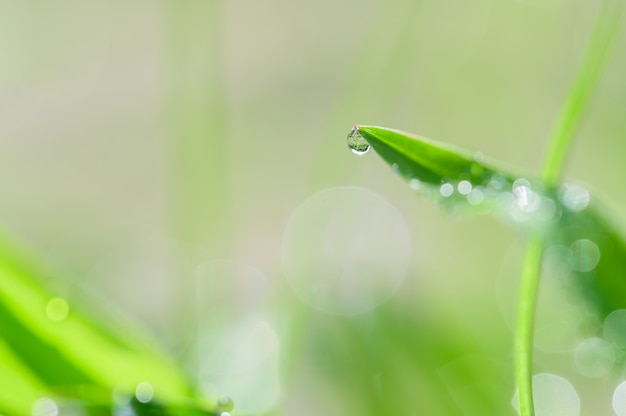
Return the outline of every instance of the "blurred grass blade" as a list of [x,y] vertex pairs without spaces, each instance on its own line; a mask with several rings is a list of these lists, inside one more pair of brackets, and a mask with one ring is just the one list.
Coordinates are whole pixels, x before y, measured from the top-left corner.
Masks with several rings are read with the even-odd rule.
[[[44,386],[34,374],[19,359],[6,344],[3,340],[0,340],[0,415],[3,411],[8,414],[24,414],[30,411],[30,406],[38,397],[40,392],[44,390]],[[4,326],[4,322],[0,320],[0,325]]]
[[584,58],[559,118],[555,126],[554,131],[548,143],[548,147],[542,172],[542,180],[547,184],[551,185],[556,184],[569,146],[576,128],[581,121],[583,112],[588,105],[593,92],[609,56],[619,31],[625,5],[622,0],[604,0],[591,40]]
[[[153,387],[155,399],[167,406],[171,405],[182,406],[199,403],[194,400],[194,391],[186,376],[179,366],[135,333],[120,331],[107,331],[88,320],[66,301],[50,295],[40,284],[40,278],[20,256],[14,255],[8,245],[0,243],[0,371],[0,412],[17,415],[29,413],[34,398],[46,395],[81,398],[85,390],[106,392],[100,396],[109,401],[114,390],[133,396],[137,384],[147,381]],[[63,311],[50,310],[55,303],[61,303]]]

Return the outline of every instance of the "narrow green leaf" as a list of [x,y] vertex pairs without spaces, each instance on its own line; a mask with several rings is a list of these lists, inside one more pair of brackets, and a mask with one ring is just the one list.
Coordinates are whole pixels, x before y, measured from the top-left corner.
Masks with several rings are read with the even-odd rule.
[[[601,318],[618,309],[626,309],[626,241],[611,217],[607,215],[599,202],[593,199],[585,188],[574,186],[545,187],[538,179],[517,174],[508,169],[498,168],[477,158],[470,152],[442,143],[390,129],[371,126],[358,126],[359,132],[375,151],[407,181],[417,180],[429,187],[436,193],[439,202],[446,201],[453,206],[467,204],[469,195],[459,194],[458,185],[462,180],[469,181],[474,189],[482,189],[483,195],[497,201],[492,212],[509,219],[508,223],[518,228],[528,226],[540,232],[546,248],[557,247],[564,253],[564,263],[576,277],[576,285]],[[440,186],[445,183],[453,184],[453,194],[447,197],[440,195]],[[554,212],[552,218],[542,218],[544,208],[552,204]],[[516,194],[515,181],[523,176],[526,181],[522,190]],[[490,184],[493,178],[499,178],[498,189],[494,189]]]
[[358,130],[365,139],[380,156],[406,178],[419,180],[423,182],[439,186],[443,181],[466,179],[471,181],[473,185],[478,185],[498,172],[509,179],[513,179],[515,175],[507,175],[487,166],[481,161],[479,156],[447,144],[396,130],[372,126],[357,126]]
[[[33,398],[47,395],[85,400],[84,406],[96,405],[110,407],[111,395],[114,390],[133,396],[137,384],[148,381],[154,390],[154,398],[168,408],[175,407],[181,409],[180,414],[205,407],[204,403],[195,397],[195,391],[188,378],[176,363],[140,336],[126,329],[108,331],[89,320],[68,301],[56,298],[43,289],[41,276],[28,266],[29,262],[13,252],[8,244],[4,243],[0,245],[0,355],[2,375],[0,379],[0,390],[16,392],[10,400],[4,400],[0,391],[0,411],[18,415],[29,413]],[[62,311],[55,311],[53,302],[60,302]],[[102,392],[95,395],[85,395],[85,391]]]

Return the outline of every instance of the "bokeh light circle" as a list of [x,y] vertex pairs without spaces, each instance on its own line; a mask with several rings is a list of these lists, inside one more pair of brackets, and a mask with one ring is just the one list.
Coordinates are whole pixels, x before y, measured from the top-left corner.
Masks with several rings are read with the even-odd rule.
[[624,381],[618,385],[614,392],[612,400],[612,405],[613,409],[617,416],[626,416],[626,381]]
[[310,197],[294,211],[287,224],[283,242],[283,269],[287,279],[296,294],[307,304],[322,311],[343,315],[352,315],[368,311],[390,298],[395,292],[405,276],[411,253],[411,245],[406,223],[398,211],[383,198],[368,190],[356,187],[338,187],[324,190]]
[[605,319],[603,329],[603,334],[605,339],[621,349],[626,349],[626,309],[621,309],[611,312]]
[[[576,416],[580,415],[580,399],[573,385],[565,378],[549,373],[543,373],[532,376],[535,413],[535,416]],[[519,396],[516,390],[512,402],[513,406],[519,415],[520,412],[519,407]]]
[[581,374],[587,377],[596,378],[606,376],[611,370],[615,361],[615,350],[613,346],[603,339],[594,337],[585,340],[580,343],[576,349],[574,356],[576,367]]

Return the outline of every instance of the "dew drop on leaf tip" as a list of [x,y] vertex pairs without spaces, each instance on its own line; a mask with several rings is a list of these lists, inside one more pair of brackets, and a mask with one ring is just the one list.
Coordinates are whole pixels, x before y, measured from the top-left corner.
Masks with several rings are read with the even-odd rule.
[[356,124],[351,130],[347,137],[347,142],[348,146],[353,153],[357,155],[364,155],[369,151],[371,147],[369,143],[364,139],[359,130]]

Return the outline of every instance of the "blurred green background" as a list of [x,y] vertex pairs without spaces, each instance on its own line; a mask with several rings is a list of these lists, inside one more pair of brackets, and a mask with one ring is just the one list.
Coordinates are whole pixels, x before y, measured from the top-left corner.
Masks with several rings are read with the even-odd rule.
[[[209,396],[230,395],[240,413],[291,415],[446,415],[513,414],[512,339],[511,325],[521,250],[520,236],[492,217],[453,217],[418,197],[375,155],[356,157],[346,148],[345,137],[354,123],[388,126],[450,142],[532,173],[539,170],[545,144],[587,44],[600,5],[590,0],[395,1],[293,2],[281,0],[182,1],[0,1],[0,224],[13,239],[32,249],[37,268],[57,276],[43,285],[74,303],[114,309],[140,324],[182,364]],[[621,170],[626,126],[626,34],[623,30],[584,120],[566,168],[566,177],[580,179],[616,213],[625,211],[626,193]],[[584,414],[610,414],[614,380],[585,376],[575,364],[576,333],[557,334],[549,328],[575,328],[578,300],[560,291],[546,289],[539,307],[537,371],[562,375],[576,387]],[[302,275],[301,259],[325,274],[363,261],[367,268],[380,267],[382,294],[365,301],[369,308],[333,310],[332,306],[357,296],[362,284],[357,274],[326,310],[316,302],[315,273]],[[338,187],[367,188],[345,203],[336,191],[328,204],[351,204],[327,228],[331,234],[315,239],[306,225],[322,207],[305,201],[317,192]],[[382,249],[405,252],[406,270],[387,276],[390,258]],[[410,243],[391,230],[408,230]],[[315,242],[324,240],[325,248],[316,253]],[[358,246],[348,257],[342,249]]]

